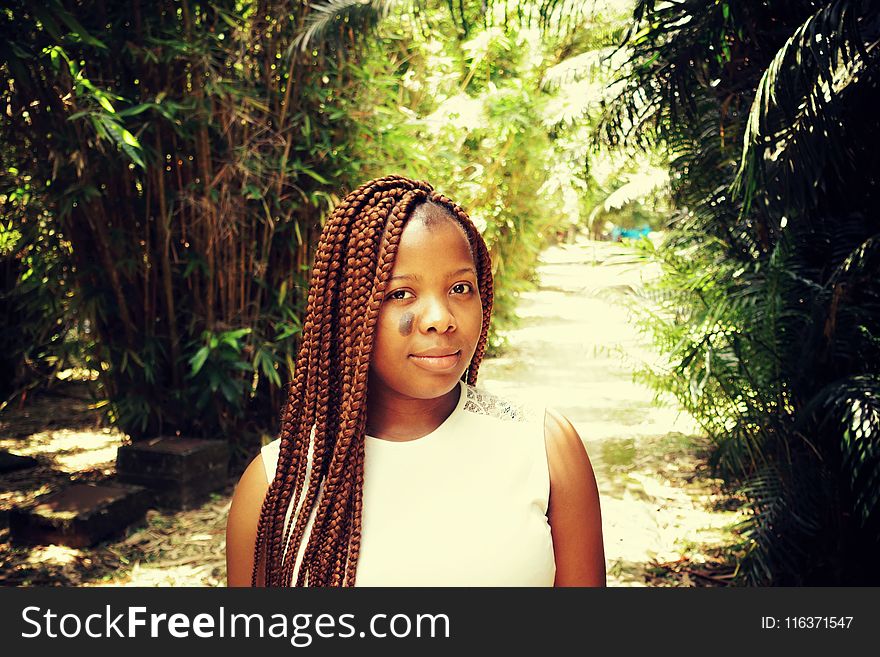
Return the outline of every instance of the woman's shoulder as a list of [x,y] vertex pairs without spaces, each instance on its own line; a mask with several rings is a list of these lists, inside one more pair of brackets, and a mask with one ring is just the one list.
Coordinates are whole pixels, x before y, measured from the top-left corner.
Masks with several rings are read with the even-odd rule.
[[573,425],[567,417],[552,407],[546,407],[543,421],[548,454],[551,461],[572,462],[586,456],[586,451],[582,439]]
[[257,454],[245,471],[236,486],[231,502],[227,520],[226,534],[227,574],[229,586],[249,586],[253,566],[254,551],[260,514],[265,496],[269,486],[261,454]]
[[550,479],[550,495],[547,515],[552,531],[556,564],[556,586],[605,586],[605,570],[599,495],[595,475],[584,444],[574,426],[565,416],[554,409],[548,407],[545,419],[545,438]]
[[463,406],[464,411],[506,422],[528,423],[527,433],[539,435],[542,439],[551,475],[558,482],[566,483],[573,479],[579,479],[587,470],[591,470],[589,459],[583,441],[574,426],[565,415],[540,400],[527,400],[517,395],[507,395],[488,390],[479,386],[465,385],[466,400]]
[[232,505],[233,509],[236,505],[250,507],[256,506],[259,499],[259,507],[272,480],[267,474],[262,450],[252,460],[241,476],[233,493]]

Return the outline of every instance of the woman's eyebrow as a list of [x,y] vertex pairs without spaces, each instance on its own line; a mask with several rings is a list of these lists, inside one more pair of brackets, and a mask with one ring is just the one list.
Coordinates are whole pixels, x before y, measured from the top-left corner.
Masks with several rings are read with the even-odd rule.
[[[393,276],[389,279],[389,282],[395,280],[405,280],[420,281],[422,280],[420,276],[416,274],[405,274]],[[473,267],[466,267],[450,272],[445,275],[448,277],[456,276],[464,273],[471,273],[476,277],[477,273]]]

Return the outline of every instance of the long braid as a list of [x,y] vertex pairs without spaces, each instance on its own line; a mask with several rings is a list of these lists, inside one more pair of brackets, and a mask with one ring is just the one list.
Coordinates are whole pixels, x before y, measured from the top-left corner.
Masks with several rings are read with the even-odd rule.
[[[327,355],[336,350],[330,340],[332,322],[320,321],[321,317],[338,316],[338,297],[333,293],[340,264],[338,258],[332,257],[348,239],[344,218],[356,216],[364,204],[373,201],[372,192],[381,187],[393,187],[397,181],[390,179],[364,185],[338,207],[327,223],[316,255],[303,341],[296,371],[295,391],[303,391],[304,382],[308,387],[300,396],[299,414],[294,417],[290,409],[295,392],[291,394],[288,405],[287,421],[282,425],[282,435],[298,437],[292,444],[282,445],[276,477],[266,504],[267,512],[261,513],[261,526],[270,514],[274,519],[271,537],[266,557],[266,581],[269,585],[289,582],[294,563],[292,558],[281,568],[273,567],[283,546],[289,546],[290,524],[282,537],[283,522],[280,510],[287,508],[291,497],[301,500],[309,440],[303,428],[311,426],[316,411],[310,401],[318,391],[318,431],[323,434],[332,433],[334,427],[324,427],[329,389],[327,378],[329,367],[318,367],[319,359],[328,360]],[[312,509],[317,492],[316,482],[324,470],[324,440],[314,440],[312,456],[314,467],[303,509]],[[297,546],[301,540],[307,518],[305,514],[300,514],[292,543]],[[267,532],[260,530],[258,534],[258,545],[262,545]],[[316,340],[317,325],[320,325],[320,338]],[[332,380],[338,380],[338,372],[333,372]],[[318,372],[317,386],[314,385],[316,368]],[[328,314],[327,303],[329,299],[331,307]],[[331,364],[336,358],[329,358]]]
[[[303,409],[299,424],[294,428],[296,439],[294,447],[289,456],[285,453],[279,457],[279,472],[290,473],[284,484],[284,491],[292,489],[293,498],[300,501],[305,480],[309,436],[304,430],[304,426],[309,430],[317,416],[318,427],[323,427],[326,421],[326,396],[316,398],[311,383],[318,379],[317,391],[326,388],[326,370],[318,367],[320,355],[327,352],[330,339],[330,327],[318,326],[319,318],[325,316],[327,298],[332,299],[337,277],[338,264],[332,257],[338,242],[344,241],[346,236],[339,223],[330,218],[315,257],[315,265],[309,297],[309,306],[313,311],[308,313],[304,327],[304,346],[305,355],[297,366],[297,373],[304,373],[306,382],[310,382],[305,396],[310,402],[302,404]],[[293,523],[284,528],[279,522],[276,527],[276,537],[284,529],[283,538],[278,539],[278,546],[287,546]],[[293,563],[288,560],[276,575],[280,584],[290,581],[288,571],[293,568]],[[314,441],[312,455],[313,463],[321,463],[323,443]],[[315,492],[310,475],[309,493],[304,505],[308,509]],[[281,508],[286,509],[292,494],[286,494],[281,499]],[[297,465],[291,470],[291,462]]]
[[[335,585],[339,577],[336,557],[340,554],[339,546],[346,532],[345,525],[350,516],[346,511],[353,475],[351,471],[352,459],[347,456],[351,445],[363,435],[359,422],[365,415],[362,411],[366,401],[366,382],[369,366],[369,352],[364,350],[362,337],[373,334],[369,320],[365,330],[356,332],[350,329],[363,314],[363,300],[367,297],[365,288],[376,266],[371,262],[376,249],[368,247],[366,243],[377,231],[383,216],[379,209],[390,204],[379,203],[373,212],[367,213],[353,226],[352,234],[359,239],[346,254],[349,272],[342,302],[350,309],[341,319],[343,330],[343,357],[345,365],[342,386],[343,397],[351,400],[350,414],[343,417],[344,423],[340,428],[337,445],[336,459],[325,484],[327,493],[318,511],[309,548],[316,550],[320,570],[331,581],[321,581],[321,585]],[[391,222],[402,225],[406,213],[407,199],[414,192],[409,192],[392,211],[400,216]]]
[[[320,327],[320,348],[310,370],[313,382],[317,370],[317,388],[316,393],[318,404],[316,432],[314,443],[312,475],[317,482],[325,469],[326,441],[318,438],[335,434],[336,426],[336,417],[327,415],[330,401],[331,380],[334,388],[338,377],[338,369],[331,366],[338,361],[335,353],[337,348],[333,341],[332,322],[318,320]],[[328,238],[324,242],[327,247],[327,265],[331,270],[332,275],[326,296],[332,301],[329,313],[325,312],[324,304],[315,307],[314,316],[317,318],[338,316],[338,305],[335,293],[340,271],[340,263],[338,258],[330,259],[333,254],[348,243],[348,239],[344,218],[354,214],[349,202],[337,207],[339,215],[330,219],[325,229]],[[293,535],[292,544],[298,546],[302,540],[308,518],[307,514],[299,514]],[[282,577],[285,582],[290,581],[295,562],[296,552],[289,549]],[[311,510],[318,492],[318,487],[310,485],[304,507]],[[288,546],[288,540],[286,535],[284,544]],[[301,570],[301,578],[306,574]]]
[[[463,379],[475,385],[479,366],[485,351],[493,298],[491,263],[484,241],[465,212],[445,196],[434,193],[430,184],[390,175],[367,183],[348,194],[327,218],[316,252],[299,355],[280,419],[280,445],[278,465],[262,507],[258,525],[252,583],[256,584],[260,558],[264,559],[264,582],[269,586],[336,586],[354,586],[360,547],[368,376],[375,328],[403,229],[417,207],[428,200],[444,208],[465,232],[474,259],[483,311],[481,332],[475,353]],[[311,515],[315,515],[298,571],[296,563]]]
[[[347,451],[353,431],[349,431],[347,417],[343,417],[337,434],[336,447],[325,484],[325,493],[321,501],[303,562],[316,562],[316,571],[325,575],[329,572],[327,564],[331,550],[327,546],[328,534],[331,545],[338,539],[339,524],[343,519],[339,506],[343,500],[346,475],[344,468],[347,462]],[[356,295],[352,288],[358,281],[358,273],[366,247],[365,217],[377,211],[378,207],[374,206],[369,211],[356,216],[351,228],[352,237],[345,254],[346,269],[340,304],[351,310],[340,316],[341,350],[339,359],[342,366],[342,399],[351,398],[351,364],[354,359],[352,330],[353,316],[356,312]],[[326,583],[315,581],[318,585]]]
[[[310,369],[310,380],[314,381],[316,366],[318,374],[317,394],[318,398],[318,417],[315,434],[312,472],[316,482],[326,471],[326,436],[335,436],[338,429],[338,415],[328,416],[327,411],[330,401],[330,391],[339,389],[338,345],[333,339],[334,322],[318,320],[321,336],[319,355],[322,360],[319,368],[317,358]],[[346,225],[363,211],[364,206],[375,202],[376,198],[364,193],[370,189],[368,184],[351,195],[340,205],[325,227],[325,233],[321,243],[327,247],[327,262],[332,274],[326,294],[330,302],[330,311],[326,313],[316,305],[314,313],[308,313],[317,318],[339,316],[339,300],[335,290],[341,267],[340,259],[336,256],[330,261],[330,256],[346,249],[351,234]],[[307,524],[308,515],[304,513],[298,517],[290,544],[286,533],[283,545],[296,546],[296,550],[288,549],[281,579],[285,582],[290,582],[297,552]],[[318,493],[318,485],[310,485],[303,508],[312,509]],[[297,583],[302,586],[307,571],[301,567]],[[316,259],[316,267],[325,263]]]
[[[328,358],[334,350],[332,328],[329,322],[320,321],[322,317],[333,316],[336,307],[335,296],[339,275],[339,261],[332,256],[340,246],[348,242],[344,224],[331,217],[325,228],[326,239],[322,239],[325,249],[320,264],[316,258],[316,267],[321,266],[327,273],[326,289],[322,290],[320,300],[315,303],[312,318],[317,325],[313,329],[319,334],[318,347],[309,363],[308,378],[311,383],[317,381],[313,396],[316,402],[315,421],[315,438],[312,442],[312,466],[307,494],[303,507],[311,510],[319,488],[312,483],[318,481],[324,468],[326,442],[317,439],[317,435],[324,436],[332,432],[332,427],[333,417],[328,417],[329,397],[329,381],[334,375],[330,368],[334,358]],[[301,514],[296,518],[296,523],[290,523],[282,545],[289,546],[291,530],[293,534],[292,543],[298,546],[302,539],[308,516]],[[295,565],[295,553],[288,550],[281,577],[282,582],[289,582]],[[311,431],[311,424],[300,427],[300,431]],[[297,500],[301,495],[301,483],[298,479]],[[346,206],[338,208],[339,213],[345,212]],[[301,467],[305,469],[305,464],[300,460]],[[329,301],[330,309],[326,309]]]
[[338,324],[343,339],[338,359],[343,371],[341,386],[342,398],[351,400],[350,413],[342,413],[330,470],[324,482],[325,490],[315,518],[313,528],[303,561],[303,565],[315,563],[315,567],[308,566],[310,577],[313,570],[322,578],[314,581],[314,585],[334,585],[325,578],[332,577],[332,567],[329,563],[335,553],[345,531],[344,524],[348,517],[345,506],[351,481],[351,460],[348,456],[349,446],[356,440],[355,435],[361,428],[354,425],[354,421],[365,415],[361,411],[362,401],[354,388],[354,369],[361,369],[366,372],[369,366],[369,355],[361,356],[362,349],[356,343],[361,333],[352,329],[362,314],[361,308],[365,294],[360,281],[369,281],[369,274],[375,267],[370,261],[375,250],[368,242],[375,242],[377,230],[393,203],[385,201],[385,192],[377,195],[378,201],[354,219],[351,229],[352,240],[344,256],[346,274],[340,303],[348,310],[340,314]]

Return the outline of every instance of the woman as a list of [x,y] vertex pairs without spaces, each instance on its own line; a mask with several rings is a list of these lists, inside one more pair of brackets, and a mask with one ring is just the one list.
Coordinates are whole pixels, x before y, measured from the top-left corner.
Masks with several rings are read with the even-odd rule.
[[426,183],[391,176],[368,182],[347,196],[328,218],[317,249],[296,371],[282,415],[280,438],[265,446],[243,474],[234,494],[227,527],[227,564],[229,586],[402,586],[603,586],[605,578],[599,499],[592,468],[580,437],[567,419],[554,411],[518,407],[474,386],[485,349],[493,299],[491,265],[485,243],[464,211]]

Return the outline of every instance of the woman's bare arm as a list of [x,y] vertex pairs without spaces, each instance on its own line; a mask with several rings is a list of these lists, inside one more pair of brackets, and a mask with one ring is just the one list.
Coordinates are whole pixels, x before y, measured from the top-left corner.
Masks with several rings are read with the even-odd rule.
[[566,418],[552,409],[547,409],[545,417],[545,437],[550,475],[550,497],[547,515],[551,529],[556,565],[555,586],[605,586],[606,578],[599,495],[594,473],[584,445],[576,430]]
[[[227,522],[226,539],[227,582],[230,587],[250,587],[254,560],[254,553],[259,519],[262,506],[269,484],[267,480],[261,455],[258,454],[245,471],[238,483],[233,496]],[[263,585],[263,568],[258,569],[257,585]]]

